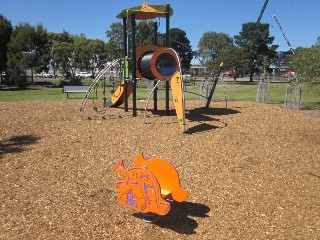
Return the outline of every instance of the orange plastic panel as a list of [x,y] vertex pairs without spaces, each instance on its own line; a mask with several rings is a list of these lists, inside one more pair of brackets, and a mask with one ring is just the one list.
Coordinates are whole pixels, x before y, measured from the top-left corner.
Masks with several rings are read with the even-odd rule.
[[134,161],[134,165],[144,167],[150,171],[155,177],[158,181],[163,194],[161,195],[166,199],[174,200],[180,202],[184,201],[188,196],[188,192],[181,187],[178,173],[174,167],[168,161],[158,158],[147,160],[145,160],[142,153],[139,153],[138,157]]
[[[152,19],[158,17],[166,17],[167,6],[165,5],[156,5],[152,4],[148,5],[146,2],[141,5],[143,6],[138,6],[127,9],[123,9],[117,16],[117,18],[131,17],[130,16],[131,14],[135,14],[136,21],[137,20],[143,20]],[[173,16],[173,10],[170,6],[169,9],[169,16]]]
[[119,161],[115,169],[116,173],[122,176],[122,181],[117,181],[117,192],[118,202],[123,205],[134,209],[140,212],[145,213],[151,212],[155,213],[159,215],[165,215],[169,212],[170,208],[170,204],[164,200],[161,196],[161,190],[158,182],[154,175],[150,171],[143,167],[135,167],[128,169],[124,167],[123,161]]
[[[111,98],[112,105],[113,107],[117,107],[121,105],[125,101],[124,86],[124,81],[122,81],[122,84],[118,87],[114,93]],[[127,90],[128,96],[126,97],[129,97],[133,91],[132,84],[131,80],[130,82],[129,80],[127,83],[128,87]]]
[[186,130],[185,113],[185,104],[183,90],[182,81],[180,71],[177,71],[171,78],[172,100],[173,99],[175,109],[178,120],[181,128],[183,132]]

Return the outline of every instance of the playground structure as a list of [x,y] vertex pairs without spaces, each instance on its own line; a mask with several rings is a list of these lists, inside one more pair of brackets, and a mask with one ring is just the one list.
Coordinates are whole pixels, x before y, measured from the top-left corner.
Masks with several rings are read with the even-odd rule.
[[[153,81],[153,88],[148,96],[145,111],[146,114],[150,98],[153,97],[153,110],[157,112],[158,108],[157,104],[158,98],[158,86],[164,83],[165,107],[167,113],[169,113],[169,93],[171,88],[172,98],[179,124],[183,132],[186,130],[185,111],[184,82],[179,57],[176,51],[169,47],[170,43],[169,33],[170,27],[170,17],[174,13],[169,4],[163,5],[149,5],[145,3],[140,6],[122,10],[116,17],[123,20],[123,58],[117,59],[107,64],[103,70],[101,70],[89,87],[83,98],[80,108],[81,117],[85,110],[87,101],[90,95],[95,92],[96,87],[102,79],[111,72],[114,74],[116,68],[120,81],[117,88],[113,90],[109,100],[104,93],[102,104],[104,108],[124,106],[124,110],[128,113],[128,99],[132,94],[132,111],[134,118],[137,114],[137,108],[136,104],[137,98],[136,88],[138,79],[145,79],[149,81]],[[154,25],[154,34],[153,44],[150,45],[136,46],[136,20],[144,20],[156,18],[157,17],[166,19],[165,46],[157,46],[157,32],[158,26],[156,22]],[[208,85],[206,97],[207,100],[206,107],[209,107],[221,70],[222,64],[219,70],[219,74],[212,79],[212,84]],[[97,109],[96,103],[93,109]],[[126,26],[130,23],[130,28]]]
[[[185,123],[185,104],[183,90],[183,81],[182,77],[179,57],[175,50],[169,47],[169,22],[170,16],[174,13],[169,4],[165,5],[149,5],[145,2],[141,6],[125,9],[116,16],[123,20],[123,59],[117,59],[110,63],[101,71],[92,83],[84,97],[80,109],[81,114],[85,110],[85,106],[90,94],[93,90],[95,86],[100,80],[100,78],[116,65],[123,62],[122,66],[123,72],[121,83],[114,92],[110,100],[104,99],[104,107],[118,107],[123,104],[126,112],[128,111],[128,98],[132,93],[132,108],[134,118],[137,114],[136,99],[136,83],[139,78],[149,79],[154,81],[153,97],[154,103],[154,110],[157,111],[157,85],[161,80],[166,83],[165,89],[166,97],[166,111],[169,112],[169,81],[171,84],[172,97],[179,124],[183,132],[186,130]],[[156,18],[161,17],[166,19],[166,36],[165,47],[161,47],[157,46],[157,25],[154,26],[154,41],[152,45],[140,46],[136,46],[136,20],[144,20]],[[131,23],[131,33],[127,33],[127,23]],[[131,64],[131,80],[129,74],[129,59]],[[131,45],[126,44],[131,37]]]
[[134,161],[134,167],[130,168],[126,168],[122,160],[119,161],[115,168],[115,173],[121,176],[122,180],[116,183],[118,202],[122,205],[143,213],[148,214],[152,213],[161,216],[166,215],[170,210],[170,201],[174,200],[180,202],[184,201],[188,196],[188,192],[181,187],[178,173],[174,167],[167,161],[162,159],[156,158],[155,159],[145,160],[141,152]]

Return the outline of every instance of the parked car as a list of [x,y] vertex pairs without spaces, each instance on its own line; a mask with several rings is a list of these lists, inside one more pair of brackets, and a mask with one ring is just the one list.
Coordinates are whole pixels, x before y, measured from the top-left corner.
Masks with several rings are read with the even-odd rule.
[[83,78],[91,77],[93,75],[91,73],[85,72],[81,72],[77,74],[76,73],[76,77]]
[[45,73],[43,76],[43,77],[48,78],[52,78],[55,76],[53,74],[49,73]]
[[35,74],[36,77],[48,78],[52,78],[55,76],[51,73],[48,73],[43,72]]

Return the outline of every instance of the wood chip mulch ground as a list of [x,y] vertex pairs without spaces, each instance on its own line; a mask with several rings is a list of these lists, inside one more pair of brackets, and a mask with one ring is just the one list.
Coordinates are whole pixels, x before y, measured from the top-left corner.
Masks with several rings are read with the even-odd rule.
[[[132,108],[127,113],[121,108],[98,113],[87,109],[80,120],[79,113],[80,100],[69,100],[54,102],[38,102],[0,103],[0,239],[277,239],[320,239],[320,119],[271,105],[243,102],[230,102],[226,110],[223,103],[212,103],[209,109],[204,108],[205,102],[186,102],[187,133],[181,133],[173,111],[165,117],[163,103],[159,103],[159,115],[148,111],[143,124],[143,109],[146,102],[138,102],[138,117],[132,117]],[[141,214],[117,204],[115,185],[119,177],[114,174],[113,170],[119,159],[123,159],[129,168],[139,152],[143,152],[146,159],[158,157],[166,159],[174,165],[179,172],[182,186],[189,191],[188,200],[182,203],[173,202],[170,213],[153,224],[143,223]]]

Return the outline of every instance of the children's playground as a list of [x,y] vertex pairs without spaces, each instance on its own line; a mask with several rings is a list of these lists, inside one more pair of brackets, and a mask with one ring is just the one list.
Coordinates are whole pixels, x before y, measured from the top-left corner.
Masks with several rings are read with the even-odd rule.
[[[263,239],[319,239],[320,174],[319,157],[320,127],[319,120],[304,116],[280,107],[257,103],[241,102],[231,102],[226,110],[223,102],[214,102],[209,109],[204,108],[202,101],[186,102],[186,114],[187,132],[183,134],[177,125],[175,113],[172,109],[169,116],[147,114],[146,123],[142,123],[145,102],[137,102],[137,117],[132,117],[131,105],[127,114],[123,108],[111,108],[107,116],[80,120],[78,112],[80,101],[41,102],[1,103],[0,177],[1,181],[1,224],[0,231],[2,239],[183,239],[244,239],[248,238]],[[143,222],[141,213],[121,205],[117,202],[116,183],[120,178],[113,171],[119,160],[123,160],[126,167],[133,167],[133,162],[141,151],[146,159],[161,158],[170,162],[179,174],[181,186],[188,191],[188,197],[184,202],[173,201],[169,212],[153,224]],[[165,103],[159,101],[159,109],[164,109]]]
[[[83,92],[83,99],[68,99],[51,102],[22,102],[0,103],[0,147],[1,215],[0,238],[7,239],[320,239],[320,217],[320,127],[319,120],[288,109],[292,94],[299,107],[300,92],[287,89],[285,106],[265,104],[268,84],[260,83],[256,102],[226,101],[214,101],[214,93],[223,64],[219,68],[211,79],[206,79],[205,91],[200,93],[204,100],[192,101],[185,98],[185,87],[178,54],[169,45],[169,20],[173,12],[170,5],[144,5],[123,10],[116,16],[124,21],[124,56],[107,64],[90,84],[82,89],[70,86],[63,89],[67,93]],[[166,46],[158,46],[155,40],[153,45],[135,46],[135,21],[156,18],[166,18]],[[137,81],[149,82],[150,90],[145,100],[137,100]],[[118,83],[107,86],[103,79],[117,79]],[[163,99],[158,99],[161,87],[164,95]],[[127,24],[132,34],[127,33]]]

